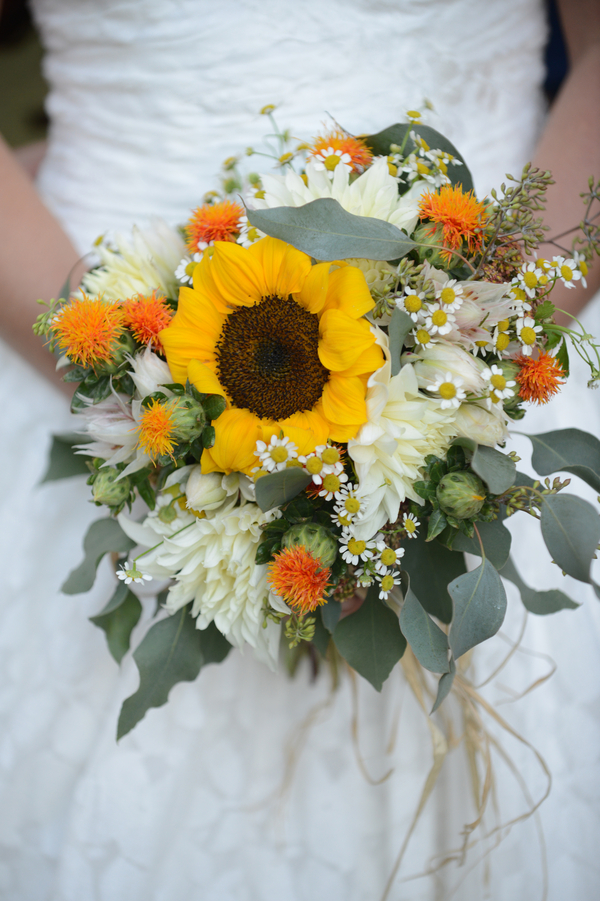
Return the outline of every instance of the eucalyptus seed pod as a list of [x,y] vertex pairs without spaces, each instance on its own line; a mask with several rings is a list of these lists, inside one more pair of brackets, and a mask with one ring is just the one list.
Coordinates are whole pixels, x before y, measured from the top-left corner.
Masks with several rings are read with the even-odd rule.
[[436,493],[438,501],[443,512],[460,520],[468,519],[478,514],[486,500],[486,490],[482,481],[475,474],[464,472],[447,473],[439,482]]
[[130,495],[131,487],[130,480],[126,477],[117,481],[119,474],[117,470],[110,468],[100,469],[94,480],[92,487],[92,493],[94,501],[98,504],[102,504],[112,507],[119,507],[126,503]]
[[199,435],[206,425],[206,416],[201,404],[193,398],[187,395],[174,398],[170,401],[173,418],[174,428],[175,435],[180,442],[184,442],[192,440]]
[[291,527],[284,535],[282,542],[283,547],[287,548],[297,545],[304,546],[313,557],[320,560],[323,567],[330,567],[336,559],[338,547],[338,542],[331,532],[323,526],[313,523],[301,523]]

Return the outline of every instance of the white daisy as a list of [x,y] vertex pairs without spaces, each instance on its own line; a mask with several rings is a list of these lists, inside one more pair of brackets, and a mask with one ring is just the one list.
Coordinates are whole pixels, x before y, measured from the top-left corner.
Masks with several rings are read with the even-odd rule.
[[504,375],[502,369],[498,365],[494,364],[482,373],[482,378],[490,383],[490,387],[494,396],[499,400],[504,400],[514,396],[515,392],[513,389],[516,384],[516,380],[507,380]]
[[441,409],[459,408],[461,402],[466,399],[466,393],[462,387],[463,383],[463,379],[446,372],[444,376],[440,376],[433,384],[427,387],[427,391],[436,392],[441,397]]
[[452,331],[456,318],[450,313],[446,312],[445,306],[440,303],[429,306],[425,322],[425,327],[429,334],[443,336]]
[[263,440],[257,440],[255,454],[259,459],[261,464],[261,468],[271,472],[280,471],[286,468],[290,460],[297,458],[298,454],[296,445],[290,441],[289,437],[278,438],[273,436],[268,445]]
[[376,549],[376,541],[372,539],[367,540],[357,539],[353,536],[350,529],[346,527],[343,531],[340,541],[340,551],[344,560],[350,564],[356,565],[361,561],[365,562],[371,559],[375,555]]
[[396,306],[408,314],[415,323],[422,322],[426,313],[425,300],[425,293],[421,292],[417,293],[408,291],[405,295],[396,299]]
[[181,260],[175,272],[175,276],[181,284],[190,285],[193,283],[193,274],[197,264],[202,260],[202,253],[194,253],[193,256],[186,255]]
[[516,330],[519,339],[522,345],[522,353],[527,356],[531,354],[537,340],[537,334],[542,331],[542,326],[535,324],[535,320],[531,317],[521,317],[517,322]]
[[430,331],[422,327],[412,331],[411,334],[415,341],[415,345],[418,347],[422,347],[427,348],[432,346],[438,342],[431,335]]
[[442,309],[447,313],[455,312],[460,306],[464,299],[464,288],[458,283],[456,279],[452,279],[445,283],[445,285],[436,291],[436,298],[439,302]]
[[587,289],[587,283],[586,276],[588,272],[588,265],[584,255],[576,250],[573,255],[574,261],[580,273],[581,281],[583,287]]
[[400,559],[404,556],[405,552],[404,548],[393,549],[386,545],[384,540],[377,541],[377,548],[379,555],[375,560],[375,568],[377,573],[384,575],[394,566],[398,565]]
[[523,264],[521,271],[517,275],[518,282],[529,298],[535,297],[536,289],[540,284],[540,279],[545,276],[544,270],[538,267],[535,262]]
[[379,574],[378,580],[380,583],[379,599],[386,600],[388,596],[395,586],[399,585],[401,580],[399,575],[394,573],[387,573],[383,574]]
[[350,173],[352,170],[352,160],[350,155],[346,152],[330,147],[321,151],[313,157],[313,163],[315,171],[326,171],[330,179],[333,179],[333,172],[339,166]]
[[355,517],[360,519],[361,515],[365,508],[365,501],[356,496],[357,487],[350,483],[339,490],[340,499],[334,508],[337,513],[345,517],[352,519]]
[[574,281],[581,279],[581,273],[577,267],[577,264],[573,258],[566,259],[561,256],[553,257],[553,266],[556,274],[567,288],[575,288]]
[[121,565],[121,567],[116,574],[118,579],[125,582],[126,586],[132,583],[142,584],[146,581],[152,581],[153,576],[142,573],[137,569],[135,561],[131,568],[126,568],[125,565]]
[[415,538],[418,536],[418,532],[417,528],[420,524],[420,522],[413,513],[403,513],[403,525],[408,538]]
[[322,485],[322,489],[317,496],[323,497],[327,500],[331,500],[334,498],[337,500],[341,500],[342,483],[348,482],[348,477],[346,473],[341,472],[337,474],[333,473],[328,473],[323,476]]

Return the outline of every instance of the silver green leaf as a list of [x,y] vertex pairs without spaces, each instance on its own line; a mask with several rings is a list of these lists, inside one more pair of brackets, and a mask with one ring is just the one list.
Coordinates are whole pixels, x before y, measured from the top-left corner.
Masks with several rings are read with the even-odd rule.
[[[477,522],[476,527],[479,533],[485,554],[496,569],[501,569],[509,558],[512,536],[500,520],[489,522]],[[453,542],[453,549],[481,556],[481,549],[477,534],[470,538],[459,531]]]
[[449,634],[449,642],[454,658],[457,659],[473,647],[496,634],[503,622],[506,610],[506,595],[500,576],[488,559],[484,558],[477,569],[464,574],[449,584],[448,589],[453,601],[454,614]]
[[400,629],[397,615],[379,599],[379,585],[373,585],[369,590],[367,597],[359,610],[339,622],[333,633],[333,638],[336,648],[352,668],[370,682],[377,691],[381,691],[383,684],[406,649],[406,640]]
[[527,435],[533,446],[532,465],[536,472],[543,476],[560,471],[566,471],[579,477],[592,487],[596,492],[600,494],[600,441],[594,436],[578,429],[570,428],[534,435]]
[[413,592],[409,589],[406,593],[400,616],[400,627],[411,648],[421,665],[432,672],[439,673],[445,673],[449,671],[448,651],[449,647],[447,636],[435,623],[420,604]]
[[448,583],[466,571],[463,554],[448,549],[437,541],[426,542],[422,530],[416,538],[404,542],[405,554],[402,560],[402,567],[410,576],[411,586],[424,609],[430,614],[445,623],[449,623],[452,618],[452,602],[447,590]]
[[510,581],[518,588],[523,604],[528,611],[536,615],[547,615],[563,609],[576,609],[581,605],[574,602],[565,594],[557,589],[542,591],[536,591],[532,589],[523,581],[510,557],[500,570],[500,575]]
[[430,712],[432,714],[436,711],[447,696],[451,690],[456,672],[456,665],[454,659],[450,657],[449,666],[449,671],[441,676],[438,685],[438,690],[435,702]]
[[319,198],[300,207],[278,207],[265,210],[247,210],[248,221],[266,234],[291,244],[301,251],[318,260],[329,261],[351,258],[378,260],[397,260],[405,255],[416,245],[405,233],[390,223],[376,218],[358,216],[345,211],[337,201],[331,198]]
[[124,701],[118,721],[117,739],[122,738],[142,719],[150,708],[165,705],[170,691],[178,682],[192,681],[197,677],[202,666],[212,662],[221,662],[226,656],[231,646],[212,622],[206,630],[198,630],[190,613],[190,604],[179,611],[153,625],[133,654],[140,676],[140,684],[138,690]]
[[487,485],[490,492],[496,495],[502,494],[514,484],[516,476],[516,465],[507,455],[485,445],[479,445],[472,439],[460,437],[453,440],[450,444],[462,446],[472,453],[470,464],[473,470]]
[[53,435],[47,469],[41,481],[42,484],[48,482],[85,474],[89,476],[90,470],[87,465],[86,461],[92,458],[75,454],[74,446],[83,444],[84,436],[78,434],[64,433]]
[[60,589],[66,594],[71,595],[88,592],[94,584],[97,568],[102,558],[106,553],[115,552],[124,554],[130,550],[135,544],[123,531],[117,521],[111,518],[97,520],[91,524],[84,539],[84,561],[71,573]]
[[311,483],[312,477],[299,467],[291,467],[281,471],[268,474],[258,479],[255,485],[256,502],[263,512],[267,512],[275,507],[279,507],[291,500],[295,497]]
[[587,502],[574,495],[561,493],[557,495],[542,495],[541,528],[544,541],[554,561],[565,573],[583,582],[590,582],[590,573],[591,563],[600,539],[600,517],[594,508]]
[[393,311],[388,328],[391,365],[391,376],[397,375],[401,368],[401,356],[404,342],[411,329],[414,327],[414,323],[408,314],[397,307]]
[[120,663],[125,653],[129,650],[131,633],[139,620],[142,610],[141,602],[122,580],[117,586],[113,595],[107,604],[99,614],[89,617],[91,621],[105,632],[109,650],[116,662]]

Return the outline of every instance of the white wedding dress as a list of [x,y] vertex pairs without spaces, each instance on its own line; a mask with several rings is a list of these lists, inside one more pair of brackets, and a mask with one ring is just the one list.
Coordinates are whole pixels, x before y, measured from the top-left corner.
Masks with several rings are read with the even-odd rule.
[[[312,685],[304,668],[293,681],[237,653],[172,691],[168,705],[152,711],[117,745],[115,731],[120,703],[137,687],[137,671],[129,654],[119,670],[105,648],[104,634],[86,620],[103,605],[114,579],[104,564],[91,594],[73,599],[57,591],[68,570],[79,562],[84,529],[103,512],[87,504],[88,490],[80,479],[38,487],[51,432],[70,428],[65,401],[2,345],[3,416],[0,569],[0,898],[22,901],[347,901],[372,901],[381,897],[433,761],[429,726],[398,668],[380,694],[358,682],[358,753],[352,733],[353,695],[349,678],[332,695],[327,672]],[[259,143],[268,121],[257,113],[265,103],[280,104],[279,121],[309,139],[329,113],[351,132],[379,131],[428,98],[437,110],[429,120],[461,147],[482,194],[529,158],[544,116],[540,93],[545,24],[538,0],[302,0],[290,4],[261,0],[34,0],[34,10],[45,42],[51,128],[49,151],[38,180],[42,195],[83,253],[100,233],[146,224],[153,214],[178,224],[214,185],[222,159]],[[548,845],[549,900],[597,898],[598,776],[600,664],[597,604],[576,583],[570,588],[586,601],[583,609],[528,623],[525,645],[560,660],[559,674],[520,701],[497,709],[548,756],[555,780],[553,794],[539,812]],[[490,857],[480,862],[481,846],[475,846],[461,869],[453,863],[433,875],[411,879],[458,845],[461,828],[475,817],[464,750],[451,750],[409,845],[389,898],[413,901],[541,898],[543,865],[536,822],[519,823]],[[518,692],[549,668],[545,659],[517,653],[500,679]],[[597,394],[558,407],[554,422],[600,428]],[[505,820],[527,807],[510,770],[499,763],[496,790]],[[509,747],[536,800],[545,787],[533,755],[514,741]],[[478,656],[478,669],[485,674],[506,646],[499,637]],[[507,632],[516,633],[523,608],[513,594]],[[134,636],[137,644],[153,612],[150,601]],[[496,682],[487,692],[492,701],[509,696]],[[553,427],[548,418],[533,421],[531,432]],[[520,540],[520,557],[532,554]]]

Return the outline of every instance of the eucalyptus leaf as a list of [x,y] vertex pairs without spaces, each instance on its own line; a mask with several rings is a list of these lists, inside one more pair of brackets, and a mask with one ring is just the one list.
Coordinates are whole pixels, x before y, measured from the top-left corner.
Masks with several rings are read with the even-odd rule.
[[330,633],[324,625],[320,618],[317,615],[315,622],[315,633],[312,639],[312,643],[323,657],[325,657],[331,637]]
[[323,624],[329,633],[333,633],[339,621],[341,612],[341,603],[330,598],[325,605],[320,606],[321,618]]
[[581,605],[574,602],[565,594],[557,589],[542,591],[536,591],[532,589],[523,581],[514,564],[510,557],[500,571],[500,575],[513,583],[519,590],[522,602],[526,609],[530,612],[537,615],[547,615],[563,609],[576,609]]
[[268,474],[259,478],[255,484],[256,502],[264,513],[275,507],[279,507],[291,500],[309,485],[312,480],[311,476],[299,467],[291,467],[281,471]]
[[323,261],[332,261],[350,258],[358,258],[376,260],[397,260],[405,255],[416,245],[405,233],[390,223],[376,218],[358,216],[347,212],[337,201],[331,198],[320,198],[299,207],[278,207],[265,210],[247,210],[248,221],[266,234],[289,243],[310,256]]
[[135,544],[123,531],[117,521],[109,517],[95,521],[90,526],[84,539],[84,559],[78,567],[71,572],[61,589],[65,594],[72,595],[86,592],[91,589],[94,583],[97,568],[103,556],[107,553],[113,552],[124,553],[128,552]]
[[[447,174],[452,184],[457,185],[462,185],[464,191],[474,190],[472,176],[462,156],[455,146],[443,135],[431,127],[420,123],[397,123],[376,134],[368,136],[365,141],[375,155],[389,156],[391,143],[401,147],[407,134],[413,131],[427,143],[432,150],[438,149],[449,153],[462,162],[461,166],[449,165]],[[406,156],[417,149],[415,144],[409,135],[404,146],[404,155]]]
[[600,493],[600,441],[590,433],[570,428],[534,435],[527,435],[533,445],[532,465],[536,472],[544,476],[560,471],[569,472],[579,477],[592,487],[595,492]]
[[454,580],[448,587],[454,606],[454,614],[449,634],[449,642],[454,658],[457,659],[473,647],[496,634],[503,622],[506,610],[506,594],[499,574],[489,561],[484,558],[480,566]]
[[183,681],[194,681],[202,666],[211,662],[219,662],[224,659],[230,649],[230,645],[212,622],[206,630],[197,630],[194,619],[190,615],[190,604],[176,613],[154,624],[134,652],[133,656],[140,674],[140,684],[138,690],[124,701],[118,721],[117,739],[122,738],[142,719],[150,708],[162,706],[167,702],[169,693],[176,684]]
[[591,563],[600,539],[600,517],[594,508],[587,502],[574,495],[561,493],[556,495],[542,495],[541,528],[544,541],[554,561],[565,573],[583,582],[590,582],[590,573]]
[[53,434],[47,469],[41,481],[42,484],[48,482],[85,474],[89,476],[90,471],[85,460],[91,458],[75,454],[74,446],[84,443],[84,436],[70,433]]
[[394,666],[402,656],[406,648],[406,640],[402,634],[396,614],[379,599],[379,585],[372,585],[364,602],[358,610],[340,621],[333,634],[333,639],[337,649],[351,667],[371,683],[379,692]]
[[[499,519],[491,522],[480,522],[476,523],[484,550],[486,556],[497,570],[501,569],[509,558],[512,535]],[[476,534],[470,538],[460,531],[453,542],[453,548],[468,553],[481,556],[481,548]]]
[[406,312],[396,307],[393,312],[391,318],[388,328],[391,365],[391,376],[397,375],[401,368],[401,355],[405,339],[414,326],[412,319]]
[[437,541],[427,543],[421,531],[416,539],[409,540],[404,543],[405,554],[402,560],[402,566],[409,574],[412,588],[425,610],[431,615],[448,624],[452,618],[452,602],[447,590],[448,583],[466,571],[463,554],[448,549]]
[[113,595],[103,610],[97,615],[90,617],[91,621],[105,632],[109,650],[116,662],[120,663],[125,653],[129,650],[131,632],[140,619],[142,608],[140,601],[122,580],[117,586]]
[[507,455],[485,445],[477,445],[471,460],[471,466],[473,470],[487,485],[490,492],[495,495],[501,495],[513,485],[516,477],[516,465]]
[[449,666],[449,671],[441,676],[438,685],[438,690],[435,702],[430,712],[432,714],[436,711],[447,696],[451,690],[456,672],[456,665],[454,659],[450,657]]
[[449,671],[448,652],[449,647],[447,636],[435,623],[421,605],[413,592],[409,590],[406,594],[400,615],[400,627],[412,650],[421,665],[432,672],[444,673]]
[[557,353],[555,358],[557,363],[558,363],[567,377],[569,376],[570,368],[568,349],[567,341],[564,338]]
[[443,531],[447,524],[447,520],[445,515],[440,508],[434,509],[429,519],[426,541],[431,541]]

